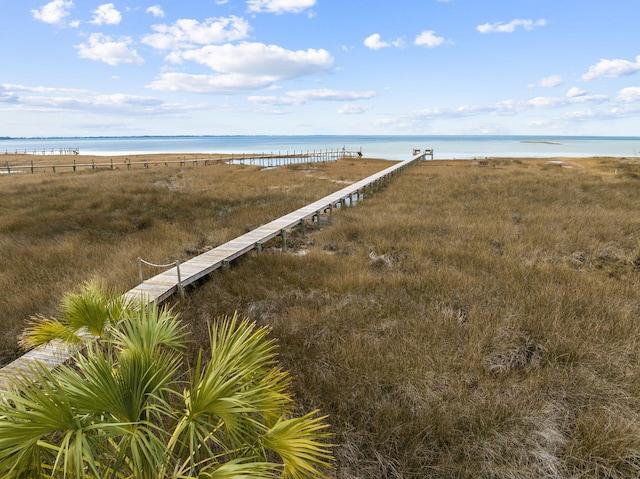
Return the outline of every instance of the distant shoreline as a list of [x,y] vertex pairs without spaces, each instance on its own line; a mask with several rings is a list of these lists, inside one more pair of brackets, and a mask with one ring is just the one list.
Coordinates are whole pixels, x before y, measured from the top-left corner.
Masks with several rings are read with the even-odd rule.
[[521,140],[520,143],[530,143],[539,144],[558,145],[562,145],[562,143],[545,140],[539,140],[541,141],[533,140]]

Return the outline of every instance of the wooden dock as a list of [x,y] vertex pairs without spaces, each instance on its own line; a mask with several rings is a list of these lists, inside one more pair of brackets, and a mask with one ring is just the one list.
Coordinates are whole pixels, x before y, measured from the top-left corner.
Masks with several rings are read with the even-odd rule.
[[[319,216],[335,208],[353,204],[363,199],[368,192],[376,189],[403,170],[415,163],[426,158],[429,153],[416,153],[412,158],[398,163],[297,210],[167,270],[153,277],[143,281],[124,295],[129,299],[161,303],[185,287],[209,275],[217,269],[227,265],[235,259],[254,249],[260,250],[263,244],[279,236],[282,238],[282,248],[286,249],[286,232],[296,226],[305,227],[308,220],[319,224]],[[75,352],[77,348],[58,342],[51,343],[34,349],[0,369],[0,391],[7,390],[10,386],[12,377],[29,374],[35,362],[39,362],[51,370],[68,360]],[[178,281],[178,267],[180,272],[180,285]]]
[[[45,156],[41,155],[43,159],[35,161],[30,160],[28,164],[24,162],[24,158],[5,162],[0,168],[0,174],[14,174],[49,170],[55,173],[63,170],[76,172],[80,170],[112,170],[122,168],[142,167],[146,169],[153,165],[161,165],[168,166],[172,164],[197,166],[202,165],[207,166],[221,163],[256,165],[266,167],[271,167],[307,163],[333,162],[343,158],[358,158],[362,156],[362,151],[347,150],[343,148],[332,150],[312,150],[287,152],[224,154],[217,155],[203,154],[180,155],[170,154],[163,159],[156,155],[136,155],[134,162],[130,157],[112,159],[108,161],[98,161],[94,158],[80,157],[80,162],[74,159],[72,163],[64,163],[65,159],[59,161],[50,155],[44,160]],[[35,156],[27,152],[18,154],[22,156]]]

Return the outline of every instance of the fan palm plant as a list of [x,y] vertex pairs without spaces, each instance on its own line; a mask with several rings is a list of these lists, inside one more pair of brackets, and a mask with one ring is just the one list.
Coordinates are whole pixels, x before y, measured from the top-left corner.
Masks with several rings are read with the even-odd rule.
[[[88,344],[86,350],[69,364],[52,371],[42,367],[35,370],[33,375],[17,380],[15,390],[0,397],[0,478],[141,478],[299,478],[320,477],[332,458],[324,418],[314,412],[301,416],[294,416],[291,396],[288,390],[290,376],[277,366],[274,340],[268,338],[268,331],[236,316],[219,318],[209,325],[210,354],[201,351],[188,373],[180,373],[184,358],[185,332],[170,309],[158,309],[154,304],[140,304],[135,307],[122,307],[104,323],[110,330],[95,328],[90,332],[101,339]],[[60,323],[63,336],[88,325]],[[40,343],[43,336],[35,321],[24,336],[35,336]],[[52,320],[42,320],[50,338]]]
[[39,315],[31,318],[20,340],[21,345],[28,349],[45,344],[53,340],[61,340],[71,343],[79,344],[91,339],[105,338],[117,324],[135,305],[127,301],[124,296],[112,290],[108,290],[98,282],[94,281],[85,284],[78,293],[69,293],[63,297],[60,306],[60,318],[49,318]]

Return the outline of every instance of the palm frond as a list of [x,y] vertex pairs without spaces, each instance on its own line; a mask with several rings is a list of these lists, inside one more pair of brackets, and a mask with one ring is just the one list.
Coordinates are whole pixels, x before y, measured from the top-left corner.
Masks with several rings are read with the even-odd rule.
[[78,335],[75,330],[70,329],[67,325],[54,318],[49,318],[39,315],[30,318],[24,331],[20,336],[19,343],[21,347],[27,350],[46,344],[54,340],[59,339],[72,344],[82,344],[83,338]]
[[323,421],[327,418],[317,416],[317,410],[304,416],[287,419],[282,419],[275,424],[264,437],[264,443],[265,447],[277,453],[284,463],[283,478],[300,479],[319,477],[328,477],[319,469],[329,467],[332,458],[331,445],[324,442],[331,436],[326,430],[328,426]]
[[86,283],[78,293],[69,293],[63,297],[60,308],[62,319],[69,327],[76,330],[83,327],[87,328],[89,332],[97,336],[102,336],[105,328],[109,321],[108,300],[102,287],[96,283]]
[[[91,456],[91,450],[88,443],[82,439],[82,430],[86,425],[85,419],[77,416],[71,401],[65,390],[52,373],[40,365],[33,369],[33,377],[18,379],[16,392],[9,392],[3,395],[3,399],[0,403],[0,471],[6,471],[16,467],[27,470],[41,470],[50,458],[52,463],[56,463],[55,457],[64,456],[63,467],[67,470],[78,467],[77,454],[84,458]],[[72,447],[76,454],[73,465],[69,463],[65,453],[61,449]],[[72,436],[81,442],[71,441]]]
[[155,303],[141,305],[134,310],[128,310],[126,316],[118,323],[118,329],[114,331],[113,343],[122,349],[133,349],[152,350],[158,347],[163,346],[172,349],[182,349],[185,345],[185,326],[181,325],[176,314],[170,309],[165,308],[159,309]]
[[103,337],[109,331],[109,327],[116,324],[132,307],[122,294],[107,290],[103,285],[95,281],[85,283],[78,293],[70,293],[64,296],[61,302],[61,321],[68,325],[70,329],[77,330],[84,328],[94,336]]
[[199,477],[203,479],[274,479],[279,477],[279,472],[273,463],[265,462],[249,462],[238,458],[219,465],[214,468],[210,468],[200,473]]
[[225,316],[209,327],[211,356],[210,365],[215,368],[224,365],[226,369],[246,372],[248,377],[262,369],[270,369],[275,363],[276,351],[276,341],[267,339],[269,332],[267,328],[259,328],[254,324],[245,319],[240,320],[236,311],[231,318]]
[[89,339],[104,338],[115,324],[123,317],[136,309],[136,305],[128,301],[123,295],[107,290],[97,282],[91,282],[85,284],[78,293],[67,293],[61,301],[60,309],[61,319],[49,318],[39,315],[31,317],[25,330],[20,337],[20,344],[23,348],[28,349],[42,345],[56,339],[69,343],[81,344]]
[[287,412],[291,400],[287,390],[289,381],[288,376],[275,367],[275,341],[265,339],[269,331],[264,328],[259,328],[246,320],[239,320],[237,314],[230,318],[226,317],[210,326],[211,358],[205,365],[200,357],[192,374],[192,387],[185,396],[186,415],[194,422],[214,422],[220,419],[226,448],[233,449],[247,443],[248,438],[257,438],[278,417]]
[[[185,342],[184,330],[171,310],[157,308],[155,304],[133,306],[110,299],[102,288],[89,283],[77,294],[68,295],[63,302],[63,319],[36,318],[24,337],[77,340],[88,331],[103,338],[87,344],[83,354],[77,356],[73,362],[50,371],[40,364],[29,376],[18,380],[16,389],[0,397],[0,477],[11,479],[30,477],[57,478],[167,478],[198,477],[216,479],[265,478],[285,477],[294,479],[318,476],[331,459],[330,445],[323,443],[329,436],[322,418],[311,414],[301,418],[283,419],[292,412],[292,400],[289,392],[290,376],[277,366],[275,341],[268,338],[268,330],[237,316],[222,318],[209,327],[211,356],[206,358],[200,353],[187,381],[179,382],[178,377]],[[282,463],[268,462],[276,452]]]

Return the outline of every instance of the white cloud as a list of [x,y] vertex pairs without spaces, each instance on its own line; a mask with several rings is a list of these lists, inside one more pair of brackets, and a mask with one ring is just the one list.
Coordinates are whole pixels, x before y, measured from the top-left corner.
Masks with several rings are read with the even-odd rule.
[[533,107],[538,108],[555,108],[568,105],[570,102],[567,98],[559,97],[536,97],[527,101],[527,104]]
[[596,118],[596,117],[601,116],[592,110],[581,110],[583,111],[570,112],[563,115],[561,119],[572,122],[579,122],[588,120]]
[[257,104],[273,106],[277,106],[292,105],[296,104],[296,99],[289,97],[267,96],[250,96],[246,99],[251,102]]
[[86,90],[80,89],[65,88],[45,87],[44,86],[32,87],[23,85],[13,84],[2,84],[0,87],[6,91],[10,91],[14,92],[18,91],[22,92],[45,93],[49,93],[70,94],[68,95],[77,94],[83,94],[87,92]]
[[372,98],[376,96],[376,92],[370,91],[359,92],[327,89],[313,89],[309,90],[299,90],[286,92],[284,96],[280,97],[272,96],[252,96],[248,98],[250,102],[270,105],[296,105],[303,104],[314,101],[354,101],[368,99]]
[[374,33],[368,37],[364,41],[364,45],[371,49],[376,50],[387,47],[392,46],[387,42],[381,41],[381,37],[378,33]]
[[4,84],[0,86],[0,103],[6,95],[20,111],[54,112],[65,111],[81,111],[99,115],[101,114],[131,116],[154,116],[168,114],[174,114],[181,111],[203,109],[204,105],[195,105],[189,106],[166,103],[156,98],[117,93],[108,95],[98,94],[85,90],[64,88],[34,87],[19,85]]
[[394,39],[389,42],[381,40],[381,36],[377,33],[371,35],[364,40],[364,45],[371,49],[376,50],[393,46],[401,48],[405,46],[405,41],[401,38]]
[[173,62],[188,60],[207,66],[215,71],[223,73],[233,73],[273,78],[275,80],[289,79],[327,71],[333,66],[333,57],[324,49],[317,50],[313,49],[293,51],[278,46],[259,43],[243,42],[239,44],[210,45],[197,49],[175,52],[169,57]]
[[431,48],[441,45],[445,42],[444,38],[436,36],[434,31],[428,30],[429,31],[424,31],[419,35],[415,38],[414,44],[418,46],[425,46]]
[[371,107],[366,105],[346,104],[338,109],[337,112],[339,114],[362,114],[371,109]]
[[57,24],[61,23],[65,17],[69,15],[69,11],[74,5],[72,0],[54,0],[31,12],[36,19],[50,24]]
[[530,87],[538,87],[551,88],[559,86],[563,84],[565,80],[561,75],[553,75],[541,79],[541,80],[536,83],[528,85]]
[[620,90],[615,100],[626,103],[630,103],[640,101],[640,87],[628,87]]
[[0,84],[0,103],[19,103],[19,97],[12,87],[13,85],[4,84]]
[[636,56],[635,62],[619,59],[610,60],[602,59],[595,65],[590,66],[588,72],[580,78],[584,81],[588,81],[600,78],[617,78],[621,76],[630,75],[640,70],[640,56]]
[[279,14],[288,13],[300,13],[312,7],[316,4],[316,0],[248,0],[247,3],[249,12],[254,13],[260,13],[262,12]]
[[[455,119],[471,117],[502,116],[514,116],[529,110],[542,109],[558,109],[583,104],[606,104],[609,99],[606,95],[588,95],[577,89],[570,89],[566,96],[556,97],[537,97],[524,101],[506,100],[489,104],[463,105],[453,108],[430,108],[418,110],[402,115],[382,119],[376,123],[383,126],[411,128],[425,121],[441,119]],[[628,115],[629,110],[621,111],[612,116],[612,112],[606,113],[610,117],[619,117],[623,114]],[[631,98],[636,92],[640,96],[640,87],[637,92],[630,91],[625,97]]]
[[160,50],[165,50],[189,47],[196,45],[207,45],[240,40],[247,37],[250,27],[247,20],[234,16],[219,18],[210,18],[201,23],[192,19],[181,19],[169,26],[164,24],[151,26],[155,33],[144,36],[142,42]]
[[536,97],[526,102],[527,105],[537,108],[557,108],[584,103],[602,103],[608,100],[610,98],[605,95],[587,95],[585,91],[579,89],[574,87],[570,89],[564,97]]
[[576,87],[573,87],[569,89],[567,93],[567,97],[574,98],[582,96],[583,96],[587,93],[585,91]]
[[100,5],[94,12],[94,16],[90,23],[96,25],[101,25],[105,24],[110,25],[117,25],[121,22],[122,18],[121,13],[115,8],[113,3],[109,3]]
[[129,48],[132,40],[128,37],[123,37],[116,41],[109,36],[98,33],[92,33],[89,38],[88,43],[77,45],[79,57],[104,62],[112,66],[120,64],[141,64],[145,62],[137,53],[134,49]]
[[263,76],[255,76],[240,74],[227,74],[197,75],[175,72],[161,74],[159,78],[153,81],[148,87],[154,90],[171,91],[181,91],[195,93],[224,94],[229,94],[253,91],[266,88],[272,85],[275,80],[273,77]]
[[306,103],[312,101],[349,101],[367,99],[369,99],[377,95],[374,91],[356,92],[338,90],[324,89],[314,89],[310,90],[303,90],[287,92],[287,95],[297,100],[298,103]]
[[513,115],[523,110],[526,106],[518,102],[507,100],[492,104],[482,105],[463,105],[456,108],[436,108],[417,110],[405,116],[405,119],[416,120],[420,120],[442,118],[459,118],[482,115],[497,115],[501,116],[508,115]]
[[477,26],[476,28],[479,32],[484,34],[491,33],[513,33],[517,27],[522,27],[526,30],[532,30],[538,27],[546,26],[547,22],[545,19],[540,19],[536,21],[528,19],[515,19],[506,24],[500,23],[500,22],[492,24],[487,23]]
[[226,94],[253,91],[271,87],[276,81],[285,80],[327,71],[333,65],[333,58],[324,50],[290,51],[277,46],[246,42],[238,45],[206,46],[201,49],[177,52],[170,56],[173,61],[191,60],[209,67],[217,73],[209,75],[194,75],[176,72],[164,73],[147,87],[155,90],[184,91],[199,93]]
[[146,9],[146,13],[149,13],[158,18],[162,18],[166,15],[160,5],[154,5],[152,6],[151,6]]

